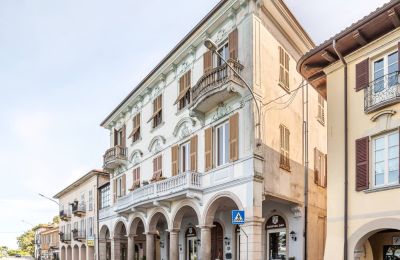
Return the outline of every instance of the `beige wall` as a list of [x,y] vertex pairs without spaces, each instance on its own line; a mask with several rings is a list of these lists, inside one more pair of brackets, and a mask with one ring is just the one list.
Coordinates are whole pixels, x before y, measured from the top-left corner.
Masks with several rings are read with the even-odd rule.
[[[380,111],[368,114],[364,113],[364,91],[355,92],[355,65],[366,58],[373,58],[395,49],[400,38],[400,30],[391,33],[373,42],[353,53],[345,58],[348,64],[348,149],[349,155],[348,160],[349,166],[348,170],[349,176],[349,237],[358,232],[361,227],[377,219],[384,218],[400,218],[400,207],[392,203],[394,198],[398,197],[400,192],[396,189],[376,192],[355,192],[355,140],[362,137],[369,136],[393,129],[397,129],[400,125],[400,117],[398,113],[390,117],[385,115],[380,117],[374,122],[370,119]],[[343,74],[343,67],[337,63],[326,69],[327,79],[328,101],[329,106],[328,113],[328,181],[329,185],[328,194],[328,227],[327,254],[325,259],[343,259],[336,253],[343,248],[344,190],[344,145]],[[384,109],[398,111],[400,105],[396,104]],[[355,247],[348,249],[351,257]]]

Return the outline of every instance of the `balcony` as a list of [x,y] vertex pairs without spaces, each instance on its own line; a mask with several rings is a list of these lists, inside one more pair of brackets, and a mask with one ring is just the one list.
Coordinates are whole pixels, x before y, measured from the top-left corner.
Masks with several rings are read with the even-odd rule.
[[59,215],[61,220],[65,221],[69,221],[71,218],[71,214],[70,210],[60,210]]
[[400,102],[399,76],[399,72],[395,72],[386,75],[382,77],[371,82],[364,90],[364,111],[367,113],[373,112],[377,110],[396,103]]
[[[243,83],[236,74],[230,69],[226,63],[222,64],[222,65],[212,69],[204,74],[192,88],[192,93],[191,108],[199,112],[204,113],[215,107],[225,100],[227,100],[236,95],[241,95],[243,90]],[[240,74],[243,69],[243,65],[233,59],[229,59],[227,62]]]
[[85,215],[86,211],[86,207],[85,203],[76,201],[73,203],[71,203],[72,211],[74,215],[80,217]]
[[111,148],[106,151],[103,157],[104,161],[103,168],[106,169],[113,169],[118,168],[118,167],[127,163],[127,148],[118,145]]
[[119,198],[115,211],[122,214],[124,211],[128,211],[135,207],[147,208],[152,207],[155,201],[169,202],[180,198],[201,196],[202,188],[202,177],[199,173],[191,172],[187,172],[170,178],[143,186],[134,190],[122,198]]
[[69,243],[71,240],[71,235],[72,234],[68,233],[59,232],[60,240],[61,242],[65,243]]
[[73,238],[73,239],[77,241],[81,241],[86,239],[86,232],[85,230],[81,231],[83,230],[72,230]]

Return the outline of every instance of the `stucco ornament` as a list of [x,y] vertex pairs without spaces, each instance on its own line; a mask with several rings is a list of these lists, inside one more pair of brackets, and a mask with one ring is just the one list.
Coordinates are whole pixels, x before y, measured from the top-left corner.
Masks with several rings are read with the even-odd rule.
[[221,42],[225,39],[226,39],[227,35],[227,32],[225,28],[221,28],[218,32],[217,35],[216,42],[220,43]]
[[226,105],[222,103],[218,105],[216,112],[213,117],[214,122],[215,121],[223,117],[228,114],[232,111],[232,109],[231,107]]
[[298,206],[294,206],[296,207],[292,207],[291,210],[294,215],[295,218],[300,218],[302,215],[302,208]]
[[173,134],[174,137],[178,137],[182,139],[190,135],[193,131],[193,127],[195,126],[196,122],[196,121],[189,117],[184,117],[186,118],[182,118],[176,125],[174,129]]
[[156,136],[151,140],[148,148],[149,152],[156,153],[162,150],[163,145],[164,145],[166,140],[164,136],[159,135],[157,136]]
[[134,165],[136,165],[140,163],[142,159],[141,160],[143,153],[141,150],[137,149],[133,151],[130,157],[130,162]]

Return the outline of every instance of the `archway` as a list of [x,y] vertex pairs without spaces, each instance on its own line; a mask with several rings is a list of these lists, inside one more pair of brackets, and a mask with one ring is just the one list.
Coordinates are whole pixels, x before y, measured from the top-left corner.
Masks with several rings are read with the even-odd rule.
[[72,249],[70,245],[67,247],[66,254],[66,259],[68,260],[72,260]]
[[94,248],[93,246],[89,246],[87,247],[88,255],[88,260],[94,260],[94,252],[95,254],[94,249]]
[[167,259],[169,258],[169,231],[168,233],[169,227],[169,221],[167,213],[162,209],[158,209],[150,216],[149,221],[148,233],[146,239],[147,244],[146,245],[146,259],[152,259],[156,260]]
[[[196,228],[199,224],[199,220],[200,216],[199,210],[197,206],[194,202],[190,201],[184,201],[178,205],[175,211],[172,215],[172,228],[173,232],[170,232],[170,247],[171,253],[170,258],[172,259],[181,249],[184,253],[184,259],[199,259],[199,252],[200,230]],[[180,236],[180,230],[185,235]]]
[[66,260],[66,250],[65,246],[62,246],[60,252],[60,256],[61,260]]
[[127,231],[125,223],[121,221],[118,221],[114,229],[114,238],[113,236],[114,244],[114,248],[112,249],[114,254],[114,259],[117,260],[127,260]]
[[128,240],[128,243],[133,243],[130,245],[128,244],[128,249],[131,245],[132,247],[133,252],[132,252],[134,260],[138,260],[143,259],[144,256],[146,256],[145,247],[146,249],[146,234],[144,218],[137,216],[135,216],[132,221],[129,228],[129,237],[132,239]]
[[102,260],[111,260],[111,244],[110,233],[109,228],[105,225],[101,227],[99,235],[99,259]]
[[83,244],[81,245],[80,254],[80,260],[86,260],[86,248],[85,244]]
[[73,260],[79,260],[79,249],[78,245],[74,245],[73,250]]
[[240,199],[234,194],[230,192],[222,192],[212,197],[206,206],[203,215],[204,227],[211,227],[211,233],[209,238],[207,237],[201,238],[201,242],[202,246],[211,248],[210,251],[201,250],[205,258],[218,259],[222,260],[225,259],[240,259],[236,252],[240,252],[240,241],[236,240],[236,226],[231,224],[231,218],[232,210],[243,209]]
[[283,259],[287,259],[288,255],[287,249],[287,245],[288,237],[286,220],[281,215],[276,214],[269,217],[265,225],[266,235],[266,247],[265,251],[267,255],[266,258],[268,260]]

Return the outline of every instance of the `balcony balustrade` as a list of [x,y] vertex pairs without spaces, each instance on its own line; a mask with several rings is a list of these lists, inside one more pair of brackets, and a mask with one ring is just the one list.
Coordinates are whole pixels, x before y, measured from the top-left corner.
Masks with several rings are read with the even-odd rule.
[[[216,106],[223,101],[228,99],[241,92],[244,86],[242,81],[232,69],[225,63],[212,69],[204,74],[192,88],[191,97],[192,97],[191,104],[192,109],[204,113]],[[232,66],[237,73],[240,74],[244,67],[237,61],[229,58],[228,64]]]
[[117,145],[107,150],[103,156],[104,161],[103,166],[104,169],[114,169],[118,167],[127,163],[127,149],[128,148]]
[[71,240],[71,233],[65,233],[61,232],[59,233],[60,237],[60,241],[64,243],[69,243]]
[[372,112],[384,107],[400,102],[400,93],[399,76],[399,72],[395,72],[386,75],[371,82],[364,90],[364,111],[368,113]]
[[77,241],[81,241],[86,239],[86,231],[84,230],[72,230],[73,238],[73,239]]
[[72,211],[75,216],[77,216],[81,217],[81,216],[85,215],[86,211],[86,207],[85,203],[76,201],[73,203],[71,203]]
[[60,219],[64,221],[69,221],[71,217],[71,211],[69,210],[60,210],[59,213]]

